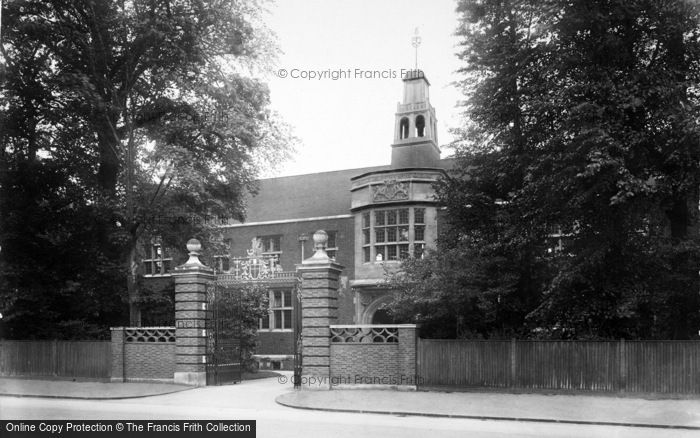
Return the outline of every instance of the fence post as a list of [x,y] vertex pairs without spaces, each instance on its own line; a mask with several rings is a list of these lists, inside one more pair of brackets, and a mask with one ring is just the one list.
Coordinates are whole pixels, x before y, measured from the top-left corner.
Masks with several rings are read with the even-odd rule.
[[58,361],[58,340],[53,338],[52,343],[52,349],[51,347],[52,353],[52,372],[53,376],[58,376],[58,370],[59,366]]
[[511,382],[510,387],[517,387],[516,361],[516,339],[511,337],[510,348],[510,370]]
[[200,262],[199,255],[201,248],[200,241],[191,238],[187,243],[189,258],[186,263],[174,269],[173,275],[175,282],[175,312],[176,334],[176,364],[173,378],[174,383],[195,386],[206,386],[206,350],[207,334],[205,329],[207,294],[207,284],[215,278],[214,271]]
[[626,390],[627,384],[627,356],[625,340],[624,338],[620,340],[618,349],[619,353],[619,389],[622,393]]
[[306,388],[321,389],[331,389],[330,349],[330,325],[337,321],[338,307],[338,290],[339,276],[342,271],[343,267],[329,258],[325,250],[328,237],[326,231],[320,230],[313,234],[315,254],[297,266],[297,272],[301,275],[302,349],[302,381],[311,382],[319,382],[319,385],[307,385]]
[[420,386],[424,384],[423,380],[421,376],[422,371],[421,368],[421,354],[423,350],[422,340],[417,329],[416,336],[416,343],[415,366],[415,375],[416,387]]

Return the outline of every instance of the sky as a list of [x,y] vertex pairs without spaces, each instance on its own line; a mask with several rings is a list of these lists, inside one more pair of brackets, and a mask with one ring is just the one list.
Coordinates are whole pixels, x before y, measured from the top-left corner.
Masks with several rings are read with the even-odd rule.
[[[415,54],[411,41],[417,27],[422,41],[418,51],[418,66],[431,82],[430,99],[438,118],[438,139],[441,146],[451,142],[449,128],[457,127],[459,110],[456,106],[462,94],[451,84],[459,78],[455,71],[461,66],[456,56],[458,39],[454,35],[458,19],[455,0],[278,0],[270,8],[267,24],[276,35],[282,52],[275,67],[275,75],[269,78],[272,107],[292,129],[299,142],[296,153],[275,171],[264,176],[284,176],[389,164],[393,139],[396,105],[402,97],[401,71],[414,68]],[[450,151],[442,147],[442,157],[449,155]]]

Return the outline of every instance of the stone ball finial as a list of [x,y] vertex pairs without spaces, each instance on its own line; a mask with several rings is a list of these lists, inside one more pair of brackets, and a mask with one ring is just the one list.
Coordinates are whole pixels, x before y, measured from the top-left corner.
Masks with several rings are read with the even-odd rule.
[[328,240],[328,234],[323,230],[317,230],[313,235],[314,249],[317,251],[326,249]]
[[194,254],[198,254],[201,250],[201,242],[197,239],[193,238],[189,240],[188,241],[186,245],[187,249],[191,256],[194,252]]
[[303,261],[302,264],[326,264],[332,261],[328,256],[326,250],[328,239],[328,234],[323,230],[318,230],[313,234],[312,238],[313,240],[315,253],[309,258]]
[[187,241],[186,247],[188,251],[189,258],[183,266],[186,267],[204,267],[204,266],[199,259],[200,252],[202,248],[201,242],[197,239],[193,238]]

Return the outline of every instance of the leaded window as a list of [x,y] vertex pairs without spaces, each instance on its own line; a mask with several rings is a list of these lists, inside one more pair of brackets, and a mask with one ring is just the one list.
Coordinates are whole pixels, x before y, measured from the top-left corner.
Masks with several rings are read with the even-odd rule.
[[362,216],[362,240],[363,262],[369,262],[396,261],[404,259],[412,255],[421,258],[425,247],[425,208],[415,208],[403,207],[399,208],[375,210],[371,212],[365,212]]
[[363,258],[364,262],[371,262],[371,236],[370,213],[365,211],[362,216],[363,254]]
[[292,290],[271,290],[269,297],[269,314],[260,319],[260,330],[287,330],[292,328]]

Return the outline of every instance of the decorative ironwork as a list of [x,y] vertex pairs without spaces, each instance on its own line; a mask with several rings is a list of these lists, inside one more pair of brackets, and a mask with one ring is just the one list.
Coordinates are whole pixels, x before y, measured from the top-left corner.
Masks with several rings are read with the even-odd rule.
[[132,343],[173,343],[176,341],[175,334],[175,327],[141,327],[137,328],[124,328],[124,341]]
[[301,303],[302,301],[303,281],[303,277],[299,276],[296,279],[295,295],[298,303]]
[[293,295],[296,299],[293,306],[293,325],[294,347],[293,380],[293,384],[295,389],[301,388],[302,361],[303,347],[302,323],[303,281],[303,276],[298,276],[296,280],[295,290]]
[[296,273],[292,271],[286,273],[281,267],[278,256],[274,255],[267,255],[263,254],[262,239],[253,238],[251,244],[251,248],[246,250],[248,257],[235,257],[231,259],[230,268],[219,274],[218,278],[220,283],[253,282],[259,281],[294,280]]
[[372,327],[363,326],[349,327],[335,327],[331,326],[331,342],[336,343],[398,343],[398,329],[394,327],[384,327],[380,326]]
[[207,308],[206,331],[207,338],[206,351],[207,356],[206,365],[206,371],[207,385],[217,385],[240,382],[242,371],[242,353],[241,346],[242,342],[241,311],[241,296],[236,289],[227,289],[216,281],[212,281],[207,283]]
[[374,202],[386,202],[400,200],[405,200],[409,198],[409,186],[407,182],[399,182],[396,180],[388,180],[381,184],[372,186],[372,194]]

